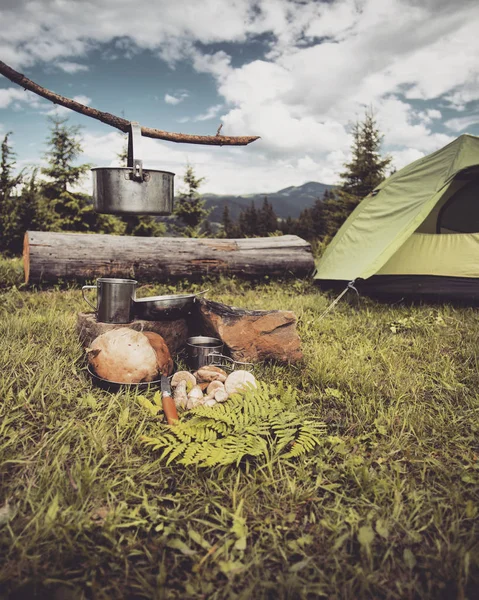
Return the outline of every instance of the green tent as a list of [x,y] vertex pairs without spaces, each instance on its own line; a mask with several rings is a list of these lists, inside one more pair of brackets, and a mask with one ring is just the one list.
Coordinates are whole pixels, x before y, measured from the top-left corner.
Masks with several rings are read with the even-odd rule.
[[364,280],[363,289],[370,292],[456,296],[467,296],[475,293],[479,300],[479,136],[462,135],[447,146],[405,167],[388,178],[360,203],[340,229],[317,264],[315,279],[328,288],[345,281]]

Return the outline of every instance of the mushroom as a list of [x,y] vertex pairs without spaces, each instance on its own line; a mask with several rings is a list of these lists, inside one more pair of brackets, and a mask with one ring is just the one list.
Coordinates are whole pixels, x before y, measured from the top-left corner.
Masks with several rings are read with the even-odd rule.
[[225,389],[228,394],[231,394],[239,391],[250,383],[253,387],[257,387],[257,383],[255,378],[250,372],[243,370],[238,370],[231,373],[226,380],[225,385]]
[[195,386],[197,382],[195,378],[192,374],[187,371],[177,371],[173,376],[171,380],[171,387],[174,388],[182,381],[185,381],[186,385],[186,390],[189,391]]
[[220,374],[205,367],[200,369],[195,373],[195,377],[197,377],[198,381],[206,382],[210,382],[216,380],[220,375]]
[[216,380],[209,383],[206,390],[208,396],[214,396],[214,393],[218,390],[224,390],[224,384],[221,382]]
[[190,409],[202,403],[204,397],[201,388],[197,385],[191,389],[191,390],[188,395],[188,397],[187,408]]
[[206,406],[211,407],[216,405],[217,403],[215,399],[213,398],[209,398],[204,401],[204,406]]
[[188,399],[186,388],[187,384],[186,380],[183,379],[177,383],[174,393],[174,398],[175,404],[177,408],[183,408],[183,409],[187,407]]
[[204,368],[208,370],[213,371],[217,373],[226,377],[227,377],[227,373],[221,368],[217,366],[213,365],[206,365]]
[[225,389],[217,389],[214,396],[216,402],[225,402],[228,398],[228,394]]

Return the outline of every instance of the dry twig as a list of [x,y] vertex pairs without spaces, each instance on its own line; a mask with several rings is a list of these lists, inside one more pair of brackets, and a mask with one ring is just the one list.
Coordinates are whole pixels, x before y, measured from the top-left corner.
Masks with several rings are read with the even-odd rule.
[[[130,126],[130,121],[90,107],[46,89],[32,81],[0,60],[0,73],[13,82],[26,89],[54,103],[95,119],[118,129],[123,132],[128,133]],[[243,146],[257,140],[259,136],[227,136],[219,135],[220,128],[215,136],[206,136],[169,132],[153,128],[141,127],[142,136],[180,143],[185,143],[205,145],[216,145]]]

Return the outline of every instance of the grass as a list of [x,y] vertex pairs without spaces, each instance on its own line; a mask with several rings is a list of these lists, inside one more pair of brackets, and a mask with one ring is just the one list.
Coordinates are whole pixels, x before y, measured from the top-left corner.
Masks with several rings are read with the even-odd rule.
[[[321,321],[320,314],[332,299],[304,281],[249,283],[225,279],[210,285],[209,298],[249,308],[285,308],[297,312],[305,359],[303,366],[260,365],[257,376],[265,382],[283,381],[296,387],[302,408],[319,416],[328,426],[323,445],[299,459],[243,461],[239,467],[200,468],[165,464],[139,441],[155,427],[156,418],[146,412],[131,393],[110,394],[91,387],[75,331],[75,314],[85,308],[79,287],[27,290],[14,277],[19,265],[0,260],[0,274],[7,273],[0,294],[0,599],[223,598],[444,598],[473,599],[479,582],[478,509],[479,476],[478,447],[479,421],[479,312],[467,307],[382,305],[352,296]],[[167,290],[192,289],[185,282]]]

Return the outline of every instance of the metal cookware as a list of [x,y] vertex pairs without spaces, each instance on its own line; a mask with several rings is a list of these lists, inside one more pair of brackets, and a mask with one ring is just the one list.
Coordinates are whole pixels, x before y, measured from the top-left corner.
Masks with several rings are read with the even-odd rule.
[[[134,303],[136,295],[136,291],[137,281],[131,279],[99,278],[95,285],[86,285],[82,287],[82,293],[85,300],[94,310],[97,317],[97,321],[107,323],[115,323],[119,324],[132,322],[134,315]],[[86,289],[93,289],[97,290],[96,306],[89,301],[85,294]]]
[[194,294],[183,294],[156,296],[136,299],[134,303],[134,314],[136,318],[147,320],[164,320],[181,318],[193,312],[193,307],[197,297],[202,294],[206,293],[207,290]]
[[144,391],[150,389],[161,387],[161,379],[157,379],[149,382],[131,383],[124,383],[107,380],[97,375],[88,364],[87,370],[94,384],[102,389],[115,393],[119,391],[129,389],[133,391]]
[[206,336],[195,336],[187,339],[186,349],[187,351],[187,363],[190,369],[196,370],[207,365],[214,364],[215,360],[223,356],[222,354],[224,346],[220,339]]
[[186,363],[190,369],[195,370],[209,365],[221,367],[226,370],[233,371],[237,369],[252,371],[254,366],[253,363],[241,362],[223,354],[224,346],[220,339],[206,336],[195,336],[187,339],[186,350]]
[[95,211],[100,213],[117,214],[134,214],[167,215],[172,213],[174,192],[174,173],[167,171],[144,169],[141,151],[141,128],[138,122],[132,122],[130,126],[128,148],[128,158],[127,167],[97,167],[92,169],[93,181],[93,195]]
[[134,314],[136,318],[147,320],[164,320],[179,318],[191,313],[195,300],[195,294],[191,295],[181,295],[159,296],[137,299],[134,302]]
[[[131,383],[127,383],[112,381],[103,378],[96,374],[92,367],[88,363],[87,367],[87,371],[91,377],[93,384],[105,390],[115,393],[122,390],[142,391],[159,388],[163,385],[166,386],[165,380],[167,381],[171,390],[171,383],[170,383],[172,376],[166,377],[159,373],[158,376],[160,378],[147,382]],[[173,373],[177,370],[177,366],[175,362],[173,369]]]

